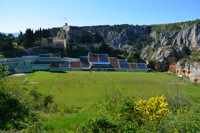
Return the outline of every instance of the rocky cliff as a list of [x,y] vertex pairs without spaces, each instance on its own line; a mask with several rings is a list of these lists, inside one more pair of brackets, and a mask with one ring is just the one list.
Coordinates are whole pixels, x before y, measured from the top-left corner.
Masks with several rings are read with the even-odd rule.
[[190,81],[198,83],[200,83],[200,63],[198,62],[189,61],[185,60],[181,60],[177,62],[176,67],[176,73],[179,75],[185,76],[189,77]]
[[[93,33],[97,32],[102,36],[106,43],[110,44],[112,47],[117,48],[124,48],[128,50],[127,53],[132,52],[135,50],[141,50],[141,58],[145,60],[150,59],[155,59],[159,61],[165,60],[171,57],[181,58],[185,56],[190,55],[191,51],[200,49],[200,21],[194,21],[188,24],[187,22],[183,23],[170,24],[166,25],[139,26],[127,25],[104,26],[97,26],[83,27],[81,28],[89,32]],[[127,47],[129,46],[130,48]]]
[[161,72],[167,70],[172,60],[170,59],[179,59],[190,55],[192,51],[200,50],[200,20],[194,20],[196,21],[191,21],[178,23],[159,25],[139,26],[129,25],[99,26],[93,26],[81,27],[82,29],[91,33],[95,33],[97,32],[102,36],[106,43],[116,49],[120,48],[124,50],[130,55],[136,51],[140,51],[140,57],[144,60],[156,60],[160,66],[158,67]]
[[169,29],[169,27],[161,27],[162,30],[158,29],[152,28],[152,33],[151,31],[150,35],[153,39],[153,40],[150,45],[148,45],[144,48],[143,49],[141,53],[141,57],[144,59],[153,59],[157,60],[162,64],[166,64],[160,69],[162,70],[166,70],[171,62],[169,60],[170,58],[174,58],[179,59],[190,55],[192,51],[196,51],[200,50],[200,24],[199,22],[191,25],[186,25],[186,23],[183,23],[179,25],[177,25],[176,24],[177,28]]
[[[179,23],[166,24],[162,25],[130,25],[126,24],[122,25],[117,25],[111,26],[107,25],[97,26],[90,26],[80,27],[70,26],[70,30],[68,31],[75,42],[77,37],[79,40],[81,36],[93,37],[91,35],[91,34],[98,33],[100,34],[106,43],[115,48],[120,48],[124,46],[124,44],[127,48],[127,45],[132,46],[133,46],[133,51],[135,47],[136,48],[143,51],[148,50],[147,46],[148,47],[154,48],[154,52],[156,52],[157,51],[159,47],[163,47],[171,45],[171,46],[175,46],[174,48],[178,50],[179,49],[180,51],[182,46],[185,51],[185,48],[188,48],[190,50],[199,49],[200,47],[200,20],[195,20],[197,21],[191,21]],[[142,58],[151,58],[151,55],[149,56],[143,53]]]
[[[100,34],[103,38],[106,43],[110,45],[114,48],[119,48],[125,45],[133,45],[131,46],[141,45],[142,46],[137,46],[137,48],[141,48],[148,44],[147,39],[150,39],[149,35],[151,31],[151,27],[149,26],[143,26],[125,25],[116,25],[112,26],[97,26],[81,27],[85,30],[92,33],[96,33],[96,32]],[[140,44],[139,43],[140,41]]]
[[173,61],[177,60],[190,55],[192,51],[196,51],[200,50],[200,20],[196,20],[194,21],[183,22],[177,23],[168,24],[152,25],[127,25],[129,24],[111,26],[107,25],[97,26],[73,27],[67,32],[69,33],[67,37],[71,43],[77,42],[84,43],[93,42],[94,37],[95,34],[100,35],[104,42],[108,44],[115,49],[120,49],[126,53],[126,57],[130,56],[136,52],[140,54],[140,58],[146,61],[154,60],[158,65],[159,71],[164,71],[168,69],[169,65]]

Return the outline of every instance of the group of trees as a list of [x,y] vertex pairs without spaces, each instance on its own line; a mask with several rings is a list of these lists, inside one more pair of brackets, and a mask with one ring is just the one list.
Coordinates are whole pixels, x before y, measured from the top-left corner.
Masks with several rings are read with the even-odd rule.
[[47,38],[51,37],[50,29],[41,29],[41,28],[37,30],[33,31],[33,30],[29,28],[27,29],[26,29],[25,33],[22,33],[20,30],[20,33],[18,37],[14,37],[14,35],[12,34],[8,34],[8,35],[1,33],[0,34],[0,50],[3,51],[9,51],[15,49],[14,44],[17,44],[19,46],[25,46],[23,47],[27,48],[35,46],[41,45],[43,39],[47,39]]
[[20,33],[17,40],[17,44],[20,45],[21,45],[27,48],[30,47],[41,45],[43,37],[44,38],[49,38],[51,36],[50,29],[42,29],[40,28],[39,30],[35,30],[35,33],[32,29],[28,28],[28,30],[27,28],[24,34],[20,31]]
[[10,49],[13,49],[13,43],[15,39],[15,37],[11,34],[6,35],[1,33],[0,34],[0,50],[6,51]]

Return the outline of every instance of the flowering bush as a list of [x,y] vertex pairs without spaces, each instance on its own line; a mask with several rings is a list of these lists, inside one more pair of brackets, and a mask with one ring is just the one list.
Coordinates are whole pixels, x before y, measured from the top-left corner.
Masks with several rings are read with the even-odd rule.
[[169,110],[168,108],[168,104],[165,97],[163,96],[159,96],[161,97],[153,97],[148,100],[140,100],[136,102],[135,103],[135,112],[141,116],[144,117],[148,118],[153,121],[159,121],[166,115]]

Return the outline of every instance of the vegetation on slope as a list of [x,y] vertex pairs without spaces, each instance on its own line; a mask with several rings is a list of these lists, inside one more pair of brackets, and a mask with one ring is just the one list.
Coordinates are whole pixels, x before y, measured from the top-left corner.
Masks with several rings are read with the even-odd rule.
[[[199,127],[200,123],[199,113],[199,85],[190,84],[174,76],[163,73],[136,73],[94,72],[72,72],[62,73],[37,72],[21,76],[14,76],[7,78],[16,87],[12,88],[4,87],[2,83],[7,84],[7,82],[1,82],[1,90],[4,90],[13,97],[19,101],[20,106],[14,106],[21,108],[14,110],[21,112],[21,109],[28,109],[28,114],[32,114],[34,112],[38,112],[39,116],[35,117],[30,117],[30,115],[24,115],[24,119],[11,118],[16,123],[21,123],[25,122],[29,125],[17,126],[12,125],[12,122],[8,121],[8,125],[0,128],[2,130],[19,130],[57,132],[89,132],[99,132],[103,131],[108,132],[124,131],[151,132],[196,132],[200,131]],[[159,103],[167,102],[168,108],[170,112],[163,116],[160,122],[149,120],[148,114],[142,115],[135,110],[141,102],[137,100],[141,98],[147,100],[152,97],[160,96],[165,94],[167,101],[158,102],[158,107],[161,107]],[[142,104],[142,107],[150,106],[148,101],[146,104]],[[2,109],[6,106],[0,102]],[[2,111],[3,114],[9,113],[9,111]],[[153,98],[155,102],[157,100]]]
[[1,71],[3,70],[1,66],[0,68],[0,94],[0,132],[3,130],[11,132],[12,131],[18,131],[23,130],[35,132],[40,130],[40,125],[41,125],[39,121],[39,116],[33,111],[31,106],[33,105],[32,102],[33,102],[32,98],[26,91],[21,88],[19,88],[10,83],[6,76],[6,75],[5,71]]
[[[166,95],[171,109],[172,107],[176,111],[175,107],[184,105],[186,100],[181,100],[181,95],[187,96],[191,94],[191,98],[199,96],[198,91],[199,86],[192,85],[182,81],[176,77],[172,75],[167,75],[164,73],[105,73],[103,72],[99,73],[77,72],[59,73],[41,72],[37,72],[25,76],[17,77],[12,77],[14,83],[18,86],[25,86],[32,90],[35,90],[41,94],[46,96],[53,95],[53,103],[49,104],[46,108],[42,107],[40,111],[42,116],[44,120],[43,124],[43,130],[52,131],[57,131],[82,130],[81,126],[77,130],[77,126],[81,124],[86,125],[84,123],[87,119],[91,122],[90,117],[94,113],[90,110],[86,111],[80,111],[86,107],[90,108],[92,106],[100,106],[98,105],[89,105],[90,102],[98,104],[98,101],[103,102],[102,96],[113,95],[117,94],[119,92],[124,92],[117,98],[124,97],[130,97],[134,96],[136,102],[139,97],[144,99],[159,95]],[[111,120],[109,114],[105,113],[103,118]],[[175,113],[173,119],[178,119]],[[178,97],[180,103],[176,103]],[[176,97],[176,101],[171,97]],[[96,116],[96,120],[101,116]],[[114,112],[112,118],[115,118]],[[114,122],[120,121],[121,118]],[[143,127],[145,131],[147,127]],[[182,93],[179,95],[177,92]],[[113,98],[109,99],[113,101]],[[94,109],[98,110],[99,108]],[[168,116],[165,118],[168,119]]]
[[152,25],[152,30],[157,32],[160,33],[163,31],[168,32],[172,32],[181,30],[182,27],[188,27],[196,23],[200,23],[200,19],[195,19],[197,20],[191,21],[180,22],[174,23],[164,24],[160,24]]

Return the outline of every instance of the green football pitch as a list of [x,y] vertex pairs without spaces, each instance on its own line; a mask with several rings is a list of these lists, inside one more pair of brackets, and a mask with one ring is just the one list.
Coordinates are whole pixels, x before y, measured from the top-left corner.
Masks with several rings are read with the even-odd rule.
[[166,73],[154,73],[134,72],[130,73],[126,72],[77,72],[55,73],[41,71],[31,73],[20,76],[14,76],[10,77],[10,81],[17,86],[21,87],[25,86],[29,89],[36,89],[40,92],[45,95],[49,95],[50,94],[54,96],[56,103],[61,105],[76,106],[82,106],[88,104],[88,103],[97,101],[107,94],[113,94],[119,93],[123,95],[127,95],[132,96],[136,98],[148,98],[154,96],[166,95],[172,97],[178,93],[180,93],[183,95],[196,97],[200,96],[200,86],[192,84],[188,82],[184,81],[175,75],[171,75]]

